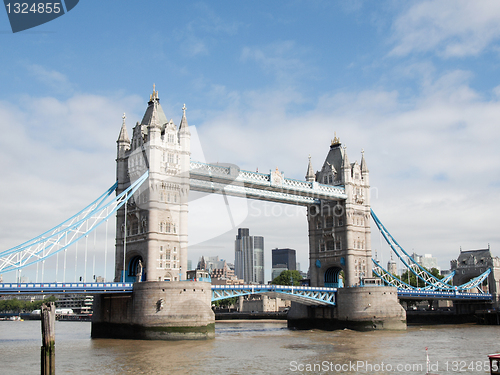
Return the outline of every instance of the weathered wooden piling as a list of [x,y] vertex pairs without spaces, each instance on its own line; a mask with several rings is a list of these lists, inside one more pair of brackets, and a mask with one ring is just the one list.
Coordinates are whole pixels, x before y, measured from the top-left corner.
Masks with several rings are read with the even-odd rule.
[[42,335],[41,358],[41,375],[55,375],[55,306],[52,301],[48,306],[46,304],[42,304],[41,309],[41,325]]

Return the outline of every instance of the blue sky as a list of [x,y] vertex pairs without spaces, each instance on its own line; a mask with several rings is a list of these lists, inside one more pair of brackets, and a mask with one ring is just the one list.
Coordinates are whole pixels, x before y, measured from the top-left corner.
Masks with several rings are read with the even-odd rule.
[[[0,132],[1,190],[0,249],[14,246],[67,218],[110,186],[115,178],[115,143],[125,111],[129,130],[141,118],[155,82],[166,116],[179,122],[185,102],[189,124],[195,126],[207,161],[233,162],[243,169],[265,171],[279,167],[287,177],[303,179],[310,153],[315,169],[320,169],[335,131],[347,148],[350,161],[359,160],[364,148],[372,187],[372,208],[401,244],[410,251],[434,254],[443,268],[464,249],[484,248],[490,243],[493,254],[500,255],[499,219],[500,159],[499,145],[500,83],[499,69],[500,3],[493,1],[420,1],[408,2],[386,1],[260,1],[174,2],[154,1],[82,0],[69,14],[36,28],[12,35],[6,13],[0,11]],[[265,236],[266,262],[270,267],[270,249],[277,247],[296,247],[303,270],[308,262],[306,220],[299,212],[277,215],[251,215],[265,206],[245,201],[240,226],[248,226],[252,234]],[[193,236],[190,258],[196,261],[199,255],[217,255],[233,261],[235,227],[209,240],[194,216],[190,223]],[[373,233],[372,248],[382,254],[379,236]]]

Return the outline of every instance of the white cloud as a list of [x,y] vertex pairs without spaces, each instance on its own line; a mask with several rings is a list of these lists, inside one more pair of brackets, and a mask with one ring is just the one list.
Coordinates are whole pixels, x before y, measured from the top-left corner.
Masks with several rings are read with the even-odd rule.
[[294,41],[288,40],[271,43],[271,44],[261,47],[243,47],[241,54],[241,60],[244,62],[251,60],[255,61],[266,73],[275,75],[279,83],[287,82],[303,75],[309,75],[313,73],[314,68],[307,65],[307,49],[297,45]]
[[32,64],[27,66],[28,71],[40,82],[48,86],[57,92],[73,93],[73,86],[68,80],[67,76],[55,70],[50,70],[40,65],[36,64]]
[[390,53],[396,55],[407,55],[411,53],[428,52],[434,52],[444,57],[452,57],[475,56],[487,49],[500,38],[500,3],[494,0],[488,1],[477,1],[457,0],[452,2],[444,1],[427,1],[414,3],[402,14],[396,19],[393,25],[393,38],[395,46]]

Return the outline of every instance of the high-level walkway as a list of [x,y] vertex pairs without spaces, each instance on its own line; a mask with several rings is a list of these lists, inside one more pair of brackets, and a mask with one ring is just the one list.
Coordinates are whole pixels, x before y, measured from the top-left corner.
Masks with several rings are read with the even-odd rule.
[[221,194],[284,203],[306,205],[320,203],[320,199],[334,200],[347,198],[344,186],[335,186],[286,178],[277,170],[266,174],[241,170],[235,166],[229,166],[209,164],[194,161],[190,162],[190,189],[196,191]]

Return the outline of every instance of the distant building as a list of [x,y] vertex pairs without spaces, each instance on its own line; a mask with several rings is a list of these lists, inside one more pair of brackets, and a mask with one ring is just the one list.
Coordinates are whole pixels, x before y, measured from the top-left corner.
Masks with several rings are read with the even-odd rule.
[[243,280],[238,279],[235,274],[234,265],[230,263],[228,263],[223,259],[221,259],[217,256],[207,257],[203,256],[200,258],[196,269],[206,271],[209,275],[214,285],[225,285],[246,284]]
[[281,249],[276,248],[272,250],[272,268],[283,266],[289,270],[296,270],[296,250],[287,248]]
[[297,270],[296,263],[296,250],[287,248],[281,249],[275,248],[277,249],[272,249],[272,280],[280,275],[282,271],[289,270]]
[[432,254],[429,254],[419,255],[413,252],[412,257],[417,263],[426,268],[430,270],[433,268],[440,270],[440,268],[437,263],[437,259],[436,257],[432,257]]
[[275,312],[284,311],[291,306],[291,301],[278,298],[273,298],[263,295],[254,295],[252,296],[247,296],[243,301],[241,312]]
[[397,264],[392,258],[388,261],[387,267],[387,271],[392,274],[397,275],[398,275]]
[[245,281],[236,277],[232,278],[234,279],[225,279],[227,278],[216,279],[212,278],[211,280],[211,284],[214,285],[242,285],[246,284]]
[[491,269],[492,271],[488,277],[489,292],[496,295],[493,303],[496,308],[500,306],[498,283],[500,279],[500,258],[496,256],[493,257],[488,246],[488,249],[470,250],[464,251],[460,250],[459,258],[451,261],[451,270],[456,272],[453,278],[453,285],[461,285],[478,276],[485,272],[487,269]]
[[57,308],[66,309],[70,309],[76,314],[89,315],[93,313],[93,305],[94,295],[80,295],[76,294],[74,295],[60,295],[58,300],[56,300],[55,304]]
[[247,283],[253,283],[264,284],[264,238],[259,236],[249,236],[249,228],[239,228],[238,231],[235,242],[235,273],[238,278],[243,280]]

